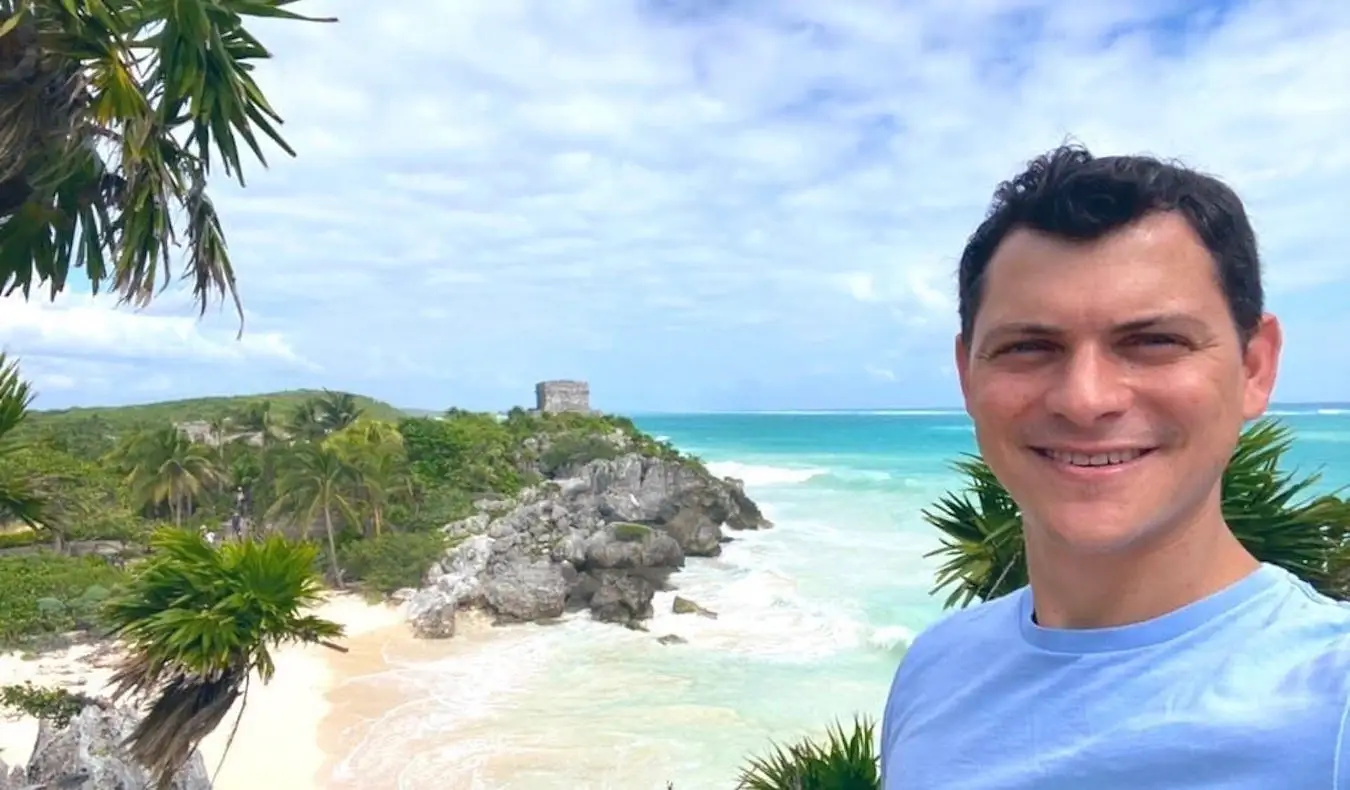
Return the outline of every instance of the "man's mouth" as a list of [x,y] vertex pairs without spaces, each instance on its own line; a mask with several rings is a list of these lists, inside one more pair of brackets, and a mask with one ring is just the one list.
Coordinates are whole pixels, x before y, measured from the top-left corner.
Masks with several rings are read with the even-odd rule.
[[1046,459],[1072,467],[1092,468],[1118,466],[1138,460],[1152,452],[1157,448],[1145,447],[1122,448],[1089,452],[1052,448],[1032,447],[1034,451]]

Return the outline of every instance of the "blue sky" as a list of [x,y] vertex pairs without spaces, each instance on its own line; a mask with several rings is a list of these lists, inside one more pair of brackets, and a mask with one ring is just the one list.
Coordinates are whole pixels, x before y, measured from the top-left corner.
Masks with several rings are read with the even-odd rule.
[[250,167],[248,189],[215,185],[249,317],[242,341],[230,307],[199,320],[186,297],[172,292],[140,312],[85,295],[0,303],[0,346],[17,355],[39,390],[38,407],[55,407],[320,386],[366,393],[409,408],[504,408],[529,401],[539,378],[586,378],[598,408],[619,411],[956,406],[960,402],[950,362],[956,261],[994,186],[1031,157],[1072,135],[1100,153],[1148,152],[1182,160],[1227,178],[1247,200],[1262,242],[1271,306],[1285,321],[1288,345],[1277,400],[1350,401],[1350,342],[1328,340],[1350,329],[1350,146],[1344,142],[1350,123],[1350,3],[1068,3],[1045,0],[829,0],[402,0],[392,3],[307,0],[300,11],[341,17],[339,25],[260,23],[255,30],[276,56],[258,72],[299,158],[271,157],[271,170]]

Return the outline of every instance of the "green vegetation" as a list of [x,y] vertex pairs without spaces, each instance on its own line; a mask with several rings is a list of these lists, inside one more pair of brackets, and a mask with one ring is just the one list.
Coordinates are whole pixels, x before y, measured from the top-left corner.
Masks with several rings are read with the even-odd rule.
[[39,719],[51,721],[57,727],[63,727],[86,707],[91,704],[96,704],[96,700],[88,695],[59,688],[47,688],[34,686],[31,682],[18,685],[9,685],[0,687],[0,707]]
[[[627,450],[678,458],[672,447],[654,442],[625,419],[598,415],[535,415],[518,409],[503,417],[452,410],[439,417],[401,417],[352,394],[325,391],[281,398],[204,399],[146,406],[29,415],[30,392],[16,366],[0,355],[0,598],[0,647],[38,647],[75,629],[116,637],[129,649],[112,678],[114,698],[130,695],[149,699],[150,707],[127,746],[152,771],[161,787],[224,717],[255,675],[266,683],[274,671],[270,649],[290,641],[317,643],[336,649],[341,626],[304,613],[318,601],[324,582],[340,587],[351,581],[372,595],[416,585],[449,545],[439,527],[472,511],[474,499],[508,497],[556,472]],[[57,720],[68,719],[84,702],[52,690],[12,687],[0,693],[0,704]]]
[[62,634],[79,629],[97,629],[100,625],[99,604],[125,580],[125,572],[100,557],[70,557],[48,552],[0,557],[0,599],[5,603],[0,609],[0,648],[39,648],[52,643]]
[[[352,394],[323,390],[228,398],[204,398],[125,407],[26,413],[32,395],[14,365],[0,357],[0,494],[0,593],[15,604],[0,609],[0,646],[52,639],[70,629],[97,628],[95,597],[117,591],[131,568],[151,549],[151,537],[165,526],[243,540],[276,534],[319,544],[318,561],[328,584],[379,595],[416,584],[448,547],[439,527],[473,513],[475,500],[505,497],[588,461],[634,450],[668,458],[681,457],[670,445],[654,442],[625,418],[587,414],[536,415],[519,408],[503,416],[454,410],[433,417],[409,417],[385,404]],[[96,547],[115,562],[85,555]]]
[[618,540],[628,542],[639,542],[646,539],[652,533],[652,529],[645,525],[621,522],[612,525],[615,536]]
[[736,790],[864,790],[868,788],[880,788],[880,765],[875,743],[874,726],[870,720],[859,719],[847,733],[840,723],[827,730],[824,743],[808,737],[788,746],[774,747],[767,756],[751,758],[742,772]]
[[144,306],[170,281],[181,240],[183,272],[203,313],[214,295],[230,295],[244,318],[221,224],[207,191],[214,165],[243,184],[241,142],[264,164],[260,135],[294,156],[294,152],[275,129],[281,120],[251,76],[257,62],[271,55],[244,25],[247,18],[305,19],[286,8],[294,0],[0,0],[0,257],[0,291],[30,294],[34,286],[47,287],[53,297],[64,290],[74,269],[82,269],[95,293],[107,289],[123,300]]
[[153,535],[151,559],[126,579],[119,592],[104,607],[110,634],[121,639],[127,651],[110,679],[114,700],[130,694],[153,702],[128,739],[128,752],[148,768],[162,790],[170,786],[173,775],[184,765],[202,739],[219,725],[237,699],[244,698],[238,716],[243,714],[252,675],[267,683],[276,671],[270,649],[288,642],[318,644],[342,650],[330,641],[343,635],[341,625],[304,613],[320,602],[322,588],[315,567],[317,552],[309,542],[294,542],[274,533],[258,540],[239,540],[212,547],[200,534],[176,528],[164,528]]
[[[1340,599],[1350,598],[1350,502],[1336,494],[1311,495],[1320,478],[1318,474],[1300,475],[1281,469],[1281,461],[1294,440],[1288,427],[1267,418],[1252,424],[1243,433],[1222,479],[1223,514],[1237,537],[1258,559],[1288,569],[1325,594]],[[945,495],[923,516],[943,534],[942,546],[932,554],[946,558],[937,578],[936,590],[951,587],[945,606],[960,606],[1005,595],[1027,583],[1021,516],[1016,504],[986,464],[979,457],[967,457],[954,464],[966,480],[963,490]]]

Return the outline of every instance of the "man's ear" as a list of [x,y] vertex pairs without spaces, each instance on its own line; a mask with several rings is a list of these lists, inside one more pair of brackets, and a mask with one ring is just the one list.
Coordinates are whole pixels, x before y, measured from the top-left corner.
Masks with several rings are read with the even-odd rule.
[[968,401],[968,384],[970,353],[962,334],[958,332],[955,338],[954,347],[954,364],[957,372],[963,399]]
[[1262,316],[1243,349],[1244,384],[1243,401],[1243,416],[1247,421],[1261,416],[1268,406],[1276,383],[1279,359],[1282,348],[1282,330],[1277,318],[1269,313]]

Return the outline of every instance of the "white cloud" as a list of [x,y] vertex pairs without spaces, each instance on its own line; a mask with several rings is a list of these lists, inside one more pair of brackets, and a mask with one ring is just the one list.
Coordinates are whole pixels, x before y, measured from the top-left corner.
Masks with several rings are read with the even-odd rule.
[[[53,304],[11,297],[0,300],[0,344],[18,356],[87,357],[116,361],[211,363],[273,362],[303,368],[314,367],[295,352],[280,333],[273,331],[247,332],[239,340],[225,332],[205,329],[195,317],[141,313],[115,308],[109,299],[70,295],[61,297]],[[71,388],[63,383],[74,379],[66,373],[49,377],[48,387]]]
[[[408,405],[505,405],[528,397],[518,384],[551,375],[590,377],[598,404],[643,408],[714,407],[728,380],[767,406],[832,405],[793,402],[806,372],[835,378],[823,391],[900,403],[955,402],[950,382],[930,375],[948,359],[955,320],[953,268],[994,187],[1031,157],[1072,135],[1102,153],[1149,151],[1226,176],[1248,201],[1266,253],[1273,305],[1288,313],[1290,342],[1315,342],[1319,329],[1300,319],[1312,304],[1350,290],[1349,151],[1341,142],[1350,121],[1350,4],[1227,4],[1188,13],[1180,2],[1068,3],[1033,0],[698,2],[691,0],[482,0],[369,3],[308,0],[305,12],[340,17],[338,25],[263,23],[256,31],[276,56],[257,72],[300,158],[272,157],[273,170],[248,169],[250,188],[215,187],[251,318],[242,344],[180,322],[123,324],[101,312],[23,321],[47,336],[172,359],[310,359],[323,368],[328,386],[357,388]],[[1318,366],[1283,369],[1290,397],[1348,396],[1320,390]],[[866,371],[878,362],[904,384],[885,389]],[[241,367],[232,385],[248,388]]]

